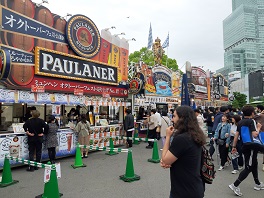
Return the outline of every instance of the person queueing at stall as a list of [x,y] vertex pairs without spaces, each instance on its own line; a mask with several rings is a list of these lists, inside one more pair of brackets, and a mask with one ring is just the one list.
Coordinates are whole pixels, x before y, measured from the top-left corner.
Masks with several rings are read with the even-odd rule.
[[91,132],[90,123],[87,121],[86,116],[85,114],[81,114],[80,118],[81,118],[80,122],[76,125],[75,130],[77,132],[78,136],[78,141],[80,145],[85,145],[88,147],[86,148],[81,148],[81,154],[82,158],[88,158],[88,154],[89,148],[88,149],[90,142],[90,134]]
[[[34,156],[36,150],[36,162],[40,162],[41,161],[42,151],[43,135],[46,134],[47,134],[49,128],[47,124],[43,120],[39,118],[40,114],[38,110],[33,110],[32,113],[32,118],[28,119],[23,126],[24,130],[26,133],[28,137],[28,141],[29,159],[30,161],[34,161]],[[38,169],[38,167],[29,166],[27,170],[28,171],[33,171]]]
[[128,147],[132,147],[132,140],[128,139],[132,137],[132,134],[134,130],[134,118],[131,112],[131,109],[126,109],[126,114],[124,122],[124,129],[126,133],[126,135],[127,139],[126,144],[127,149]]
[[55,164],[56,150],[56,146],[58,146],[57,133],[57,129],[58,131],[59,125],[57,120],[52,114],[49,118],[48,123],[49,128],[48,132],[46,136],[46,146],[48,150],[48,153],[50,161],[53,164]]
[[229,185],[229,188],[234,191],[234,193],[238,196],[242,196],[242,194],[239,187],[240,183],[245,179],[246,179],[250,172],[252,172],[253,177],[255,184],[254,190],[264,190],[264,183],[259,181],[258,174],[258,160],[257,158],[258,152],[264,152],[264,146],[260,141],[258,138],[260,127],[261,129],[261,125],[260,123],[256,124],[255,120],[252,119],[254,115],[254,107],[249,105],[245,105],[242,110],[244,117],[238,124],[236,133],[234,139],[232,153],[236,153],[237,151],[236,147],[239,135],[241,139],[243,144],[242,147],[242,152],[244,156],[245,163],[245,167],[243,171],[241,172],[240,173],[236,181],[233,183]]
[[24,123],[25,122],[32,117],[31,111],[32,112],[34,110],[36,110],[36,107],[34,106],[30,107],[27,107],[26,112],[26,113],[23,118]]
[[[158,124],[158,120],[156,114],[155,116],[156,111],[157,110],[153,109],[151,111],[151,116],[149,118],[148,127],[149,129],[148,134],[148,138],[151,139],[156,139],[156,131]],[[148,141],[148,146],[145,147],[148,149],[152,149],[153,147],[154,142],[150,141]]]

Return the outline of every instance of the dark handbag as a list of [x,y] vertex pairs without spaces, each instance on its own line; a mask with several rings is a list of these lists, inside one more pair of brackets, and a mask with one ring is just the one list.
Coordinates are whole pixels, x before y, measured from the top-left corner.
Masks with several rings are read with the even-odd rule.
[[225,144],[225,140],[219,139],[217,139],[216,142],[216,144],[221,146]]

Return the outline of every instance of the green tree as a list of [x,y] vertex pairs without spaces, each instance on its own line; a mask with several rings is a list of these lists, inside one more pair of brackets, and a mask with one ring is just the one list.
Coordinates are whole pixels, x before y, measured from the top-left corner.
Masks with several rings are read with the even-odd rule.
[[[138,51],[136,51],[130,54],[129,57],[129,65],[134,62],[135,63],[137,63],[142,59],[143,62],[150,66],[153,66],[154,64],[154,57],[153,52],[152,50],[148,50],[145,46]],[[173,70],[174,71],[178,70],[178,65],[176,60],[174,59],[168,58],[168,56],[167,55],[163,55],[162,60],[162,65],[166,66],[166,62],[167,63],[167,67]]]
[[233,95],[234,93],[234,101],[233,99],[232,106],[235,108],[241,108],[245,105],[247,104],[247,100],[246,102],[247,97],[246,95],[238,92],[234,92]]

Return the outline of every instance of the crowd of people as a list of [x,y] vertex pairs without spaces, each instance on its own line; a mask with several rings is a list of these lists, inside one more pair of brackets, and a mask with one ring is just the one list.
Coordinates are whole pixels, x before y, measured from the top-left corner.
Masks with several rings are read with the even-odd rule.
[[[43,142],[48,150],[49,161],[53,164],[55,163],[56,155],[56,147],[58,146],[57,133],[59,126],[58,120],[52,115],[49,116],[47,123],[42,119],[40,117],[39,119],[40,113],[34,106],[32,107],[28,107],[26,113],[24,117],[24,123],[23,127],[25,132],[28,137],[28,141],[29,159],[31,161],[41,162],[42,150]],[[87,119],[87,114],[80,114],[80,108],[79,104],[76,108],[72,108],[70,112],[67,115],[68,121],[72,121],[76,122],[76,126],[72,128],[78,137],[78,143],[82,145],[89,145],[90,140],[90,136],[91,130],[89,121]],[[81,148],[81,156],[87,159],[88,155],[88,149]],[[27,169],[27,171],[31,171],[38,170],[38,167],[30,166]],[[34,159],[35,157],[36,154],[36,159]]]
[[[140,114],[139,117],[146,117],[145,121],[148,126],[148,138],[153,139],[162,139],[163,150],[162,148],[161,168],[170,168],[171,187],[170,198],[180,197],[197,198],[204,198],[205,184],[201,176],[202,146],[206,145],[206,140],[208,140],[209,152],[212,158],[215,152],[217,160],[219,152],[220,163],[217,171],[223,171],[228,166],[232,164],[233,167],[232,174],[239,174],[238,177],[229,187],[237,196],[242,196],[239,185],[251,172],[255,183],[254,190],[264,190],[264,183],[259,181],[258,174],[258,153],[264,153],[264,143],[260,136],[264,131],[264,108],[261,104],[255,108],[249,105],[245,105],[240,111],[227,106],[222,106],[218,108],[209,107],[204,110],[198,109],[194,110],[188,106],[180,106],[168,113],[164,110],[159,113],[156,109],[152,109],[149,114]],[[46,143],[50,160],[53,164],[55,159],[57,142],[56,133],[58,128],[58,124],[54,116],[50,116],[47,125],[43,120],[39,118],[40,114],[36,109],[32,109],[27,117],[23,126],[28,136],[29,157],[32,162],[36,151],[36,161],[40,163],[41,157],[42,145],[44,135],[46,138]],[[89,145],[90,133],[91,131],[90,124],[85,114],[80,114],[78,118],[76,127],[72,129],[78,134],[78,140],[80,144]],[[126,114],[124,120],[124,127],[127,137],[131,137],[134,130],[134,117],[130,109],[126,109]],[[81,151],[83,157],[88,157],[88,148]],[[125,146],[132,147],[132,140],[128,138]],[[146,148],[149,149],[153,148],[153,142],[149,141]],[[32,172],[38,168],[29,166],[27,170]],[[69,113],[69,118],[77,112],[73,111]],[[264,154],[263,157],[263,165],[262,169],[264,172]]]
[[[242,181],[247,178],[250,172],[252,173],[255,185],[253,190],[264,190],[264,183],[259,181],[258,174],[258,159],[257,157],[259,153],[264,153],[264,143],[260,136],[261,133],[264,133],[264,108],[261,104],[255,108],[249,105],[245,105],[240,111],[227,106],[222,106],[218,108],[209,107],[204,110],[198,109],[194,110],[187,106],[182,106],[175,109],[171,120],[174,126],[167,126],[165,140],[162,153],[161,166],[164,168],[170,168],[171,190],[170,198],[179,197],[194,197],[199,198],[204,196],[205,185],[201,178],[200,172],[201,164],[201,154],[202,147],[205,143],[207,137],[210,140],[208,144],[210,156],[213,156],[216,150],[219,151],[220,163],[218,171],[223,171],[226,166],[233,165],[232,174],[239,174],[238,178],[228,187],[238,196],[242,196],[239,186]],[[263,157],[263,165],[262,169],[264,172],[264,154]],[[207,130],[203,130],[206,123]],[[218,159],[218,151],[216,158]]]

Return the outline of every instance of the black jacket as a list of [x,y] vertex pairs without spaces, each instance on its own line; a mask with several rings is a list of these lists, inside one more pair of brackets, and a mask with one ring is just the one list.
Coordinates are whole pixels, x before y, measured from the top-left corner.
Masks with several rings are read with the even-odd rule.
[[127,131],[129,129],[135,128],[134,127],[134,118],[132,114],[129,114],[125,116],[124,126],[124,130]]
[[27,120],[23,126],[23,127],[26,133],[27,130],[30,133],[36,134],[33,136],[28,136],[28,140],[30,141],[37,140],[39,136],[37,135],[42,133],[47,134],[49,128],[47,124],[42,119],[38,118],[32,118],[28,120]]

